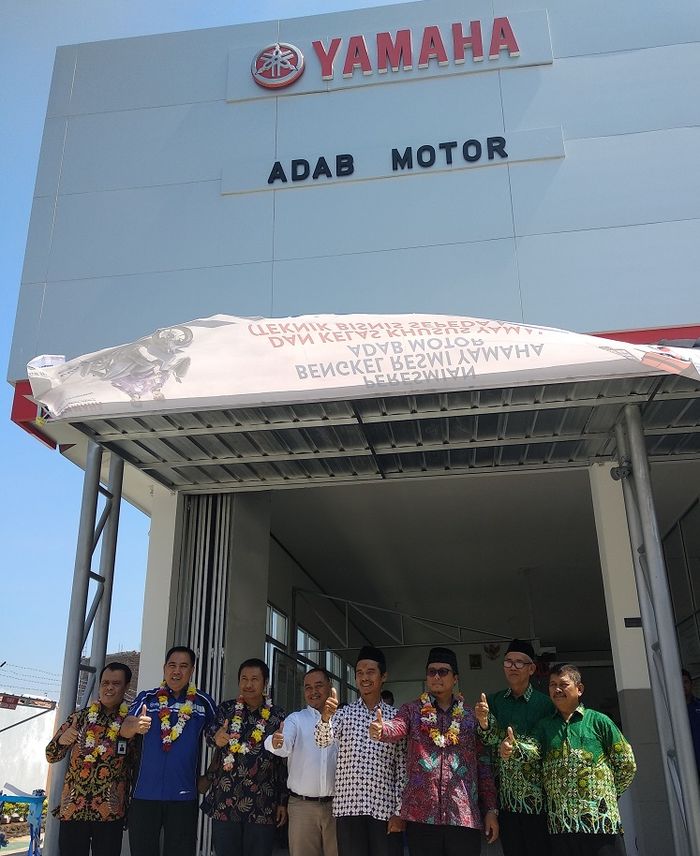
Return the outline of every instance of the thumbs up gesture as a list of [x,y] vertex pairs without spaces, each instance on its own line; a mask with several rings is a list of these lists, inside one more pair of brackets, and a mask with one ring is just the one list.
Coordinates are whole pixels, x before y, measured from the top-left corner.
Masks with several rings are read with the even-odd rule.
[[58,743],[65,746],[70,746],[74,744],[78,737],[78,730],[76,726],[77,713],[73,713],[69,719],[69,726],[61,735],[58,739]]
[[381,708],[378,706],[374,721],[371,722],[369,726],[369,732],[371,739],[378,741],[380,740],[383,732],[383,722]]
[[229,729],[229,721],[227,718],[220,728],[214,733],[214,741],[217,747],[222,748],[229,742],[230,737],[228,727]]
[[489,708],[486,696],[482,691],[480,696],[480,700],[476,703],[474,708],[476,717],[482,729],[486,730],[488,726]]
[[148,732],[151,726],[151,717],[148,715],[146,705],[144,704],[138,717],[137,718],[137,726],[136,731],[140,734],[144,734]]
[[321,715],[323,721],[328,723],[338,707],[338,699],[335,687],[332,687],[330,696],[326,700]]
[[507,760],[511,757],[514,747],[517,742],[513,732],[512,727],[508,726],[506,736],[499,746],[499,755],[503,760]]
[[284,727],[284,720],[282,720],[277,731],[272,735],[272,744],[273,748],[278,749],[282,748],[284,741],[283,729]]

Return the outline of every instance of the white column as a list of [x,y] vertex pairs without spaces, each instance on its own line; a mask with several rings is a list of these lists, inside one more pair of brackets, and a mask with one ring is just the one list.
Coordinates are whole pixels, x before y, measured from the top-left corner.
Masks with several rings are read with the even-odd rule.
[[147,689],[158,685],[163,678],[163,662],[170,641],[169,624],[171,612],[171,594],[175,564],[175,551],[178,540],[178,494],[164,489],[157,489],[152,505],[142,626],[138,689]]
[[266,612],[269,572],[271,496],[266,492],[238,493],[235,498],[230,533],[230,549],[225,644],[224,698],[229,698],[238,694],[237,671],[241,660],[253,657],[263,659],[266,631]]
[[613,480],[610,474],[611,466],[606,464],[596,464],[589,469],[592,499],[598,542],[614,667],[618,692],[627,689],[650,689],[650,684],[643,638],[641,628],[625,627],[625,618],[639,618],[640,613],[623,495],[620,482]]

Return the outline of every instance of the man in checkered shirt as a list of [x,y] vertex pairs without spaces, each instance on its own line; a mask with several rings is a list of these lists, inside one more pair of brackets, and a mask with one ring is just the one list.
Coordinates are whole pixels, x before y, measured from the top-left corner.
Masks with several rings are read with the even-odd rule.
[[338,747],[333,813],[336,819],[339,856],[400,856],[403,852],[403,833],[406,824],[400,817],[401,795],[405,785],[405,741],[391,744],[374,742],[369,737],[369,726],[380,709],[383,720],[392,720],[397,710],[381,700],[382,686],[387,677],[386,658],[380,649],[367,646],[360,651],[355,667],[356,683],[361,696],[356,702],[339,709],[335,689],[326,703],[314,731],[317,745],[324,747],[336,740]]

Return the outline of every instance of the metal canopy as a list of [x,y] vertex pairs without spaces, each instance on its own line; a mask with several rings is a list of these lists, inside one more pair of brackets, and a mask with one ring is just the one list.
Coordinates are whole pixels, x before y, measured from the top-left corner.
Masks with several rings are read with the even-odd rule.
[[498,388],[484,390],[239,409],[224,409],[70,421],[76,428],[168,488],[207,491],[264,489],[497,470],[584,466],[616,456],[614,428],[626,404],[641,404],[647,451],[652,462],[700,455],[700,382],[683,376],[666,375]]

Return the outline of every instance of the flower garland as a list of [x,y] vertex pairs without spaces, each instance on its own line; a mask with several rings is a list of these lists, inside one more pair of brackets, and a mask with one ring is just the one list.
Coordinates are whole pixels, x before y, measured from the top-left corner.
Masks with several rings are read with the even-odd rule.
[[124,719],[128,711],[128,705],[122,702],[115,717],[106,729],[103,739],[98,743],[94,726],[96,725],[101,706],[100,701],[93,701],[88,710],[87,721],[89,726],[86,732],[85,741],[85,747],[90,750],[83,758],[83,768],[88,769],[93,764],[115,743]]
[[172,748],[172,744],[181,734],[192,713],[197,690],[194,683],[190,683],[187,690],[185,702],[180,706],[177,721],[172,727],[170,723],[171,710],[169,704],[169,695],[170,691],[166,683],[162,681],[157,697],[159,705],[158,716],[160,721],[162,749],[167,752]]
[[456,701],[453,705],[452,712],[452,721],[445,734],[441,733],[437,726],[437,712],[429,694],[425,692],[420,696],[421,708],[421,727],[423,731],[427,732],[434,743],[441,748],[447,745],[458,745],[459,739],[460,723],[465,714],[462,694],[456,695]]
[[261,742],[271,713],[272,701],[270,697],[266,697],[260,716],[247,741],[241,742],[241,731],[246,704],[240,696],[235,702],[234,713],[229,725],[230,738],[228,742],[228,751],[223,760],[223,767],[225,771],[230,771],[234,766],[236,754],[245,754],[251,751],[255,746]]

